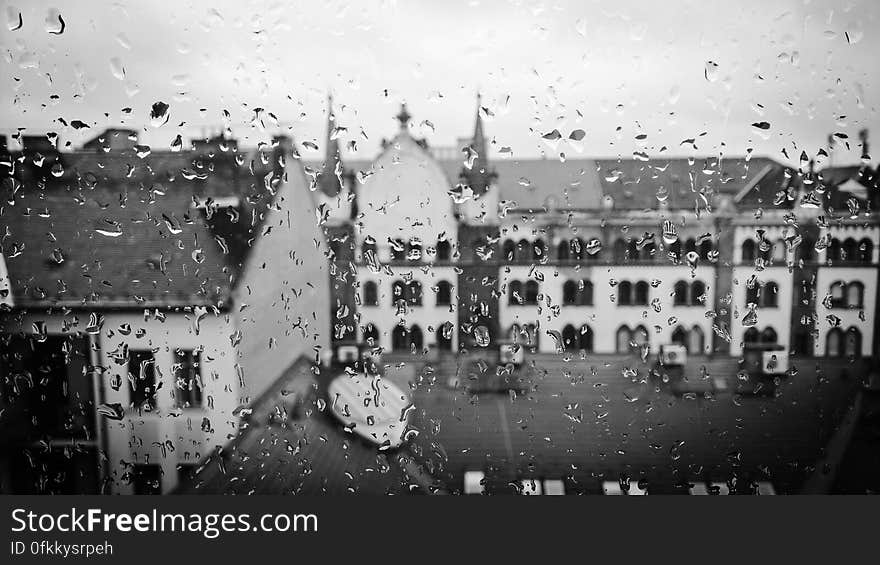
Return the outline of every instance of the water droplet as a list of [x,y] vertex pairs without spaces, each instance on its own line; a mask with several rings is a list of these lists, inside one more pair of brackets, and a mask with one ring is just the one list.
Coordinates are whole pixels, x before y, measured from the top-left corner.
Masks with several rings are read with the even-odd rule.
[[66,28],[66,24],[59,11],[53,8],[49,12],[45,21],[45,28],[48,33],[55,35],[59,35],[63,34]]
[[706,61],[704,71],[704,76],[707,81],[712,82],[717,81],[719,73],[719,65],[712,61]]
[[758,317],[756,309],[754,305],[750,305],[748,310],[742,320],[742,325],[746,327],[750,327],[756,325],[758,321]]
[[124,416],[124,410],[121,404],[117,403],[102,403],[97,408],[97,413],[102,416],[110,420],[122,420]]
[[480,325],[475,328],[474,333],[475,340],[477,345],[481,347],[488,347],[491,340],[489,331],[486,326]]
[[158,101],[152,105],[150,113],[151,125],[154,127],[160,127],[169,121],[170,117],[169,109],[170,107],[166,102]]
[[118,57],[114,57],[109,60],[110,66],[111,74],[117,79],[121,81],[125,79],[126,72],[123,63]]

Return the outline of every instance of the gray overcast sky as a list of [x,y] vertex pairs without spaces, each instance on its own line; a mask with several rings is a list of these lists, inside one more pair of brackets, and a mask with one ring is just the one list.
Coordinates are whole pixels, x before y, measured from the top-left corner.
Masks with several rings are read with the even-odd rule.
[[[123,124],[142,130],[142,142],[165,148],[178,133],[187,138],[221,130],[223,109],[230,111],[233,131],[248,146],[279,132],[291,133],[298,142],[314,140],[321,150],[304,150],[305,157],[320,158],[324,146],[327,90],[334,92],[339,124],[348,128],[347,140],[357,140],[360,158],[375,156],[382,138],[394,135],[399,101],[407,100],[417,133],[436,146],[449,146],[472,131],[476,91],[482,91],[490,115],[485,127],[497,150],[507,145],[515,156],[631,156],[635,150],[651,155],[742,154],[748,149],[783,160],[783,147],[794,161],[803,149],[813,156],[831,131],[848,134],[852,149],[836,153],[835,164],[859,160],[858,131],[865,126],[875,134],[874,153],[880,153],[879,2],[828,0],[676,1],[510,2],[294,2],[265,1],[157,2],[133,1],[71,3],[15,0],[2,2],[3,87],[0,96],[3,131],[24,127],[31,133],[56,132],[76,146],[106,126]],[[580,147],[543,142],[539,136],[557,128],[565,138],[575,128],[588,132]],[[150,124],[149,107],[158,99],[171,104],[171,121],[157,128]],[[278,126],[265,119],[265,130],[250,124],[255,106],[277,115]],[[86,121],[91,129],[68,129],[55,119]],[[67,26],[61,35],[48,32],[58,28],[58,12]],[[769,122],[768,131],[751,126],[755,122]],[[681,141],[696,137],[697,150]]]

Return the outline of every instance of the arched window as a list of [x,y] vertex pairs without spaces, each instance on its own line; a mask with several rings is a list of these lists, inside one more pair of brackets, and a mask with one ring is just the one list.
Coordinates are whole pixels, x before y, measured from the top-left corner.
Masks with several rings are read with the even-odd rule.
[[542,259],[546,254],[546,250],[545,245],[542,239],[538,239],[533,243],[532,250],[532,259],[538,261]]
[[527,344],[533,351],[538,349],[539,345],[539,335],[536,324],[527,324],[523,327],[527,337]]
[[751,327],[745,331],[743,338],[744,343],[749,344],[757,343],[759,341],[760,337],[759,331],[755,327]]
[[422,306],[422,284],[418,281],[412,281],[407,284],[407,294],[406,299],[408,303],[414,306]]
[[417,239],[413,239],[407,243],[407,253],[406,258],[410,261],[420,261],[423,257],[423,247],[421,241]]
[[405,351],[409,349],[409,344],[408,333],[405,327],[398,324],[395,327],[392,334],[392,351]]
[[451,245],[449,241],[445,239],[438,241],[436,248],[436,261],[449,261],[451,257]]
[[857,261],[858,257],[858,245],[853,238],[848,238],[843,242],[841,260],[848,262],[853,262]]
[[577,332],[573,325],[568,324],[564,327],[561,334],[563,342],[563,346],[566,351],[570,351],[576,348],[578,341],[578,337]]
[[688,286],[685,281],[679,281],[674,284],[673,301],[673,305],[683,305],[687,304],[687,294]]
[[570,244],[568,240],[563,239],[559,243],[557,247],[557,256],[558,260],[563,261],[568,261],[570,257],[569,250],[570,252]]
[[761,332],[760,339],[761,343],[773,344],[778,342],[778,336],[776,331],[771,327],[767,327]]
[[756,257],[756,245],[754,241],[750,239],[748,239],[743,242],[741,251],[742,253],[742,262],[754,262]]
[[580,280],[578,291],[578,297],[577,302],[581,305],[593,305],[593,285],[591,281],[587,279]]
[[687,332],[682,326],[678,326],[673,332],[671,336],[671,342],[685,347],[687,348],[688,344],[688,337]]
[[534,280],[530,280],[526,282],[525,289],[525,295],[524,299],[526,304],[534,305],[538,303],[539,287],[538,283]]
[[424,348],[424,342],[423,333],[421,329],[418,325],[414,325],[410,328],[409,335],[409,349],[412,351],[419,352]]
[[697,280],[691,284],[691,290],[690,305],[698,306],[702,304],[701,299],[705,293],[706,289],[705,284],[701,281]]
[[746,298],[745,302],[747,307],[749,303],[757,305],[760,303],[761,285],[758,281],[748,281],[746,288]]
[[687,349],[689,353],[695,355],[704,353],[705,349],[705,336],[703,330],[695,324],[690,331]]
[[373,281],[368,281],[364,283],[363,292],[363,306],[379,306],[378,289],[377,284]]
[[763,285],[761,292],[761,300],[762,298],[761,306],[766,307],[778,307],[778,299],[779,287],[777,283],[772,281]]
[[638,348],[643,348],[649,346],[649,335],[647,330],[644,326],[640,325],[633,330],[632,340]]
[[616,334],[616,349],[617,353],[627,353],[629,352],[631,337],[632,335],[630,329],[625,325],[619,327]]
[[523,289],[522,282],[515,280],[508,283],[509,303],[511,305],[519,305],[524,303]]
[[576,304],[577,300],[577,283],[571,280],[567,280],[563,285],[563,305],[571,305]]
[[861,263],[871,263],[873,259],[873,243],[869,238],[865,238],[860,241],[858,248],[858,252],[857,261]]
[[621,238],[616,240],[614,244],[614,260],[619,263],[625,262],[627,257],[627,244],[625,240]]
[[437,286],[436,305],[441,306],[447,306],[452,304],[452,286],[449,282],[444,280],[439,282]]
[[569,243],[571,255],[572,259],[580,261],[584,258],[586,246],[585,242],[579,238],[573,238]]
[[597,238],[594,238],[583,244],[581,250],[581,257],[585,257],[587,261],[597,261],[601,259],[603,249],[601,241]]
[[833,262],[837,262],[841,260],[842,247],[840,241],[836,238],[832,238],[830,243],[827,248],[826,260]]
[[453,324],[449,322],[445,322],[440,324],[439,323],[436,333],[436,340],[437,348],[442,351],[452,351],[452,335],[454,328]]
[[634,303],[640,305],[647,305],[649,302],[649,296],[650,290],[649,284],[645,281],[638,281],[635,286],[635,294]]
[[860,330],[855,327],[850,327],[847,331],[845,335],[844,352],[844,356],[851,357],[861,356],[861,346],[862,338]]
[[391,249],[391,256],[392,260],[398,261],[406,259],[406,246],[402,239],[394,239],[389,241]]
[[516,257],[516,245],[514,241],[510,240],[505,240],[503,247],[503,251],[504,259],[508,261],[514,261]]
[[393,282],[392,287],[392,299],[395,303],[400,300],[406,300],[406,287],[402,281],[398,280]]
[[713,247],[711,240],[707,239],[700,243],[699,248],[699,255],[702,260],[708,260]]
[[835,327],[830,330],[826,336],[826,356],[831,357],[840,357],[844,355],[843,342],[843,331],[839,328]]
[[378,346],[379,340],[379,332],[377,327],[373,323],[368,323],[363,329],[363,342],[367,344],[370,347],[374,347]]
[[846,301],[848,306],[858,308],[863,308],[864,292],[864,287],[863,283],[856,281],[848,284],[846,288],[847,299]]
[[632,305],[632,284],[628,281],[621,281],[618,286],[618,304],[622,306]]
[[362,246],[362,251],[363,261],[368,263],[372,263],[376,261],[377,257],[377,247],[375,241],[371,238],[367,238],[364,242]]
[[533,252],[531,244],[525,239],[521,239],[517,245],[516,256],[517,260],[521,262],[527,262],[532,258]]
[[841,281],[835,281],[830,288],[830,308],[841,308],[846,306],[846,285]]
[[579,335],[579,339],[578,341],[579,349],[589,353],[593,353],[593,346],[594,338],[592,329],[587,324],[580,327]]

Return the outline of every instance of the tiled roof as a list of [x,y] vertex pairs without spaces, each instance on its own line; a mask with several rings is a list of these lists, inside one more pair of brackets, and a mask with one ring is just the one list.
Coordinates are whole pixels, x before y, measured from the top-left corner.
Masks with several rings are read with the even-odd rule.
[[499,199],[517,202],[517,208],[535,210],[564,208],[573,209],[596,209],[600,207],[601,199],[601,188],[594,161],[585,159],[560,161],[540,159],[490,160],[490,168],[494,168],[497,174],[495,183],[499,191]]
[[[497,173],[495,181],[500,199],[516,202],[518,208],[538,211],[546,209],[596,210],[604,207],[609,197],[615,210],[633,210],[656,209],[662,206],[671,209],[692,209],[702,193],[710,200],[720,194],[735,196],[749,186],[740,201],[744,207],[772,206],[777,192],[785,185],[797,180],[797,175],[783,165],[767,158],[730,158],[705,157],[701,158],[666,158],[643,161],[635,159],[569,159],[565,161],[546,159],[495,159],[490,161],[489,168]],[[462,159],[443,159],[438,162],[452,185],[458,184],[463,166]],[[344,167],[355,172],[370,169],[370,161],[346,161]],[[306,163],[312,168],[319,169],[321,163]],[[791,207],[791,201],[786,201],[778,206]]]
[[[234,154],[206,146],[199,151],[159,151],[138,157],[134,149],[105,153],[99,149],[57,154],[64,172],[54,171],[12,154],[17,176],[3,179],[0,209],[0,242],[7,264],[14,299],[17,306],[84,305],[91,307],[157,307],[224,303],[229,297],[250,243],[260,227],[259,219],[272,197],[272,190],[263,183],[274,162],[254,154]],[[219,207],[209,223],[193,203],[236,196],[243,206],[238,218]]]
[[190,208],[192,193],[179,186],[170,187],[165,194],[125,183],[84,193],[62,190],[49,193],[27,192],[16,197],[14,206],[4,203],[0,215],[0,231],[15,302],[18,306],[54,305],[125,306],[207,305],[225,301],[230,295],[232,270],[226,267],[221,249],[197,211]]

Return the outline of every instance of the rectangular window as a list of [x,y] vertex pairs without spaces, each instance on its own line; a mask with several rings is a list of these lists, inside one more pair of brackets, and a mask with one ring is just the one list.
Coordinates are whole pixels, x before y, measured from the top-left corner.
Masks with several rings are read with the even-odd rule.
[[199,351],[177,349],[175,353],[174,374],[176,404],[178,408],[198,408],[202,406],[202,384],[200,368],[201,362],[201,355]]
[[162,473],[160,465],[154,464],[135,464],[132,469],[131,476],[131,480],[134,494],[139,495],[157,495],[161,494],[161,481]]
[[155,361],[152,351],[146,350],[130,350],[129,355],[128,369],[131,404],[134,408],[149,411],[155,410],[156,405],[156,382]]

